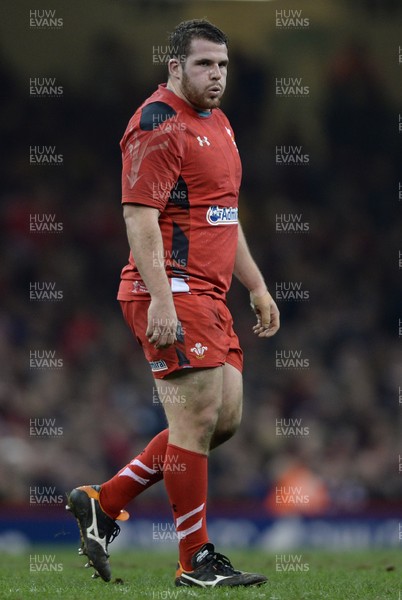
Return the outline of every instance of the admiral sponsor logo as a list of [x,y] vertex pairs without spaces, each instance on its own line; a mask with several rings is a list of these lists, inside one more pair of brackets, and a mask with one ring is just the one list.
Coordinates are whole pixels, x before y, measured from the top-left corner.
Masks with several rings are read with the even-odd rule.
[[276,17],[275,21],[276,27],[281,28],[296,29],[300,29],[309,27],[310,23],[309,18],[303,16],[303,11],[294,9],[286,10],[280,10],[276,9]]
[[280,214],[276,214],[276,232],[285,233],[304,233],[309,232],[309,222],[302,222],[302,214],[286,213],[282,213]]
[[288,437],[301,437],[308,436],[310,432],[308,426],[302,426],[302,420],[300,417],[299,419],[295,418],[288,419],[276,418],[276,435]]
[[400,249],[398,252],[399,259],[398,261],[399,267],[399,269],[402,269],[402,252]]
[[63,94],[63,86],[56,84],[56,78],[37,77],[33,78],[30,78],[29,92],[31,97],[39,97],[43,98],[50,97],[61,97]]
[[57,437],[63,435],[63,427],[56,425],[56,418],[35,418],[30,420],[30,433],[29,433],[31,437]]
[[399,455],[399,473],[402,473],[402,455]]
[[29,568],[30,572],[59,572],[63,571],[63,567],[62,563],[56,563],[56,555],[44,555],[36,554],[34,555],[30,555],[29,562]]
[[402,64],[402,46],[399,46],[398,59],[399,64]]
[[159,360],[157,361],[149,361],[150,366],[152,371],[155,372],[166,370],[169,368],[164,360]]
[[63,367],[63,358],[57,358],[56,350],[30,350],[30,355],[29,364],[30,368],[34,368],[43,369],[47,368],[50,369],[58,369]]
[[64,495],[56,493],[56,487],[34,486],[30,486],[30,505],[39,505],[52,506],[64,504]]
[[402,201],[402,182],[398,182],[398,200],[401,201]]
[[276,151],[275,160],[277,165],[284,166],[303,166],[309,164],[310,160],[309,154],[303,153],[303,147],[290,145],[289,146],[281,145],[276,147]]
[[29,295],[30,301],[59,301],[63,299],[63,292],[56,289],[56,282],[30,282]]
[[309,563],[302,563],[302,555],[289,555],[281,554],[276,556],[276,572],[309,572]]
[[402,388],[400,385],[398,388],[398,394],[399,404],[402,405]]
[[29,13],[29,22],[30,28],[45,29],[59,29],[63,27],[63,17],[57,17],[56,9],[31,9]]
[[308,495],[302,494],[302,488],[298,486],[276,486],[275,492],[276,496],[275,496],[277,504],[290,504],[294,505],[307,504],[311,501],[310,500]]
[[302,290],[302,282],[276,282],[276,300],[281,301],[279,300],[289,301],[293,300],[300,301],[304,301],[309,300],[309,290]]
[[310,90],[309,86],[303,84],[303,79],[300,77],[288,77],[290,78],[283,77],[275,78],[275,90],[276,96],[281,97],[290,97],[294,98],[307,97],[310,95]]
[[35,213],[34,214],[30,214],[29,229],[31,233],[59,233],[63,231],[63,224],[56,221],[56,215],[44,213],[45,214]]
[[211,225],[232,225],[238,223],[238,208],[230,207],[226,207],[212,206],[207,209],[206,218],[207,222]]
[[402,320],[400,317],[399,320],[399,337],[402,337]]
[[277,350],[275,354],[276,357],[275,362],[275,367],[278,369],[304,369],[309,368],[310,364],[308,358],[302,358],[302,350],[291,350],[287,351],[283,350]]
[[39,166],[59,166],[63,164],[63,154],[56,154],[56,146],[30,146],[29,153],[29,161],[30,165]]
[[400,521],[399,524],[399,541],[402,541],[402,524]]

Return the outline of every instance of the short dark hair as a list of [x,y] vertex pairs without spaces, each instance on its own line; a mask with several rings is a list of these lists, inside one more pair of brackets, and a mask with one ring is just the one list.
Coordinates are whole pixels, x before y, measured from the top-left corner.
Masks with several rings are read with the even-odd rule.
[[170,57],[178,59],[183,62],[187,57],[189,53],[191,43],[193,39],[203,39],[211,41],[217,44],[228,45],[228,39],[225,33],[207,20],[203,19],[194,19],[181,22],[175,28],[169,35],[168,39],[169,43]]

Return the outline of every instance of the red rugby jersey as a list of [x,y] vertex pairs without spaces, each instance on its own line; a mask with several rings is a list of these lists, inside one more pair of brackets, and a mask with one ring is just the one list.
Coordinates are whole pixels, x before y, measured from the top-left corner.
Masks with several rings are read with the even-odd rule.
[[[213,109],[211,114],[198,112],[162,84],[153,95],[146,100],[131,118],[121,142],[123,164],[122,179],[122,203],[133,203],[157,208],[160,212],[159,222],[164,244],[163,258],[173,293],[204,293],[223,298],[230,287],[238,239],[237,223],[238,199],[241,176],[241,163],[229,121],[220,109]],[[122,269],[118,300],[143,299],[149,295],[130,251],[129,264]]]

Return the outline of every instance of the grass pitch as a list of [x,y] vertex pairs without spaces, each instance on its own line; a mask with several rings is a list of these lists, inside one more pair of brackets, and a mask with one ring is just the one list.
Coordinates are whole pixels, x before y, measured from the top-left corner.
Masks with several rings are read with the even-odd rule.
[[28,553],[16,556],[1,554],[0,569],[0,598],[14,600],[59,600],[104,600],[122,598],[133,600],[181,600],[212,597],[216,599],[323,600],[402,600],[402,557],[398,550],[353,551],[349,552],[303,551],[288,553],[275,554],[258,551],[226,551],[235,567],[265,573],[270,582],[258,588],[217,588],[213,590],[203,590],[195,588],[176,588],[173,583],[177,555],[164,553],[150,553],[143,551],[129,551],[112,554],[111,560],[113,579],[110,583],[91,579],[92,569],[84,569],[85,558],[77,556],[77,548],[33,547]]

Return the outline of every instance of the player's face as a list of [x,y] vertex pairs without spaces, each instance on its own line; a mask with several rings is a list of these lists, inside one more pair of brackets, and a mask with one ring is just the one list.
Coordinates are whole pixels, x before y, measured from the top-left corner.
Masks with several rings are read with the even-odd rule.
[[200,39],[193,39],[191,43],[190,50],[186,60],[181,69],[180,86],[181,92],[190,104],[195,108],[205,110],[219,107],[226,85],[228,58],[227,47],[223,44],[217,44],[208,40]]

